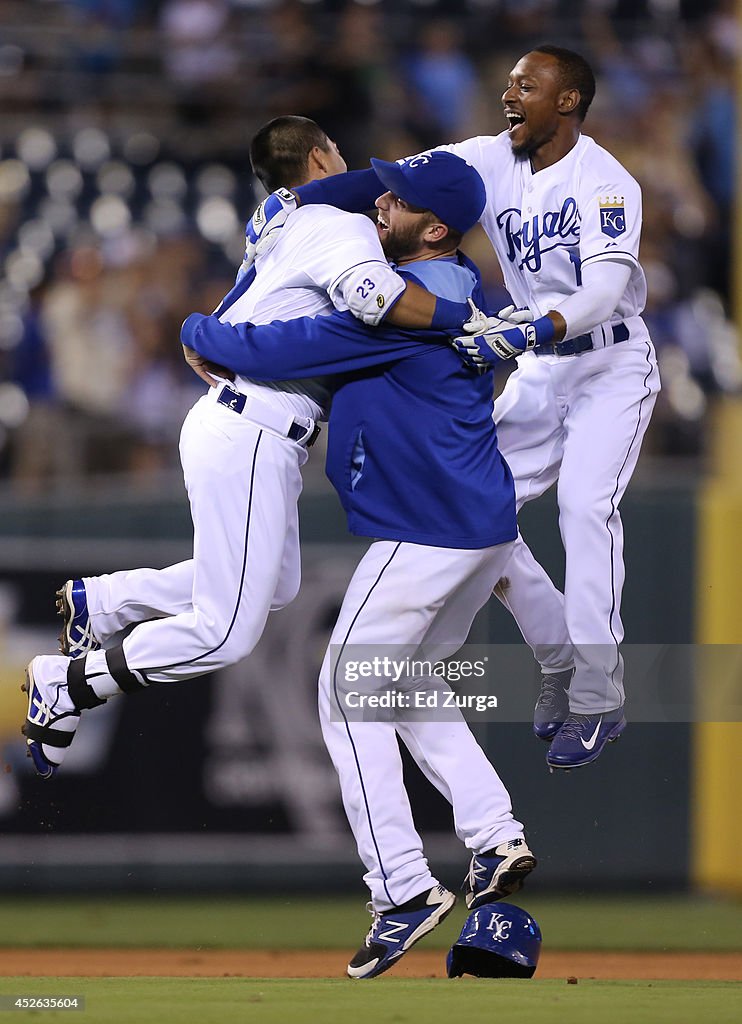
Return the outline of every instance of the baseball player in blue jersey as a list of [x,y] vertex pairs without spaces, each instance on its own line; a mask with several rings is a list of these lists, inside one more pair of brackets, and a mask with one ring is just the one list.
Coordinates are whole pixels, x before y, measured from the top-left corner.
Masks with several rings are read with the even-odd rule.
[[[331,410],[327,471],[343,502],[351,531],[374,539],[351,580],[320,673],[319,711],[324,738],[339,776],[344,803],[371,890],[372,928],[347,969],[352,978],[371,978],[385,971],[451,910],[455,899],[431,874],[404,789],[398,735],[427,776],[452,804],[457,833],[473,854],[465,889],[470,908],[516,890],[536,864],[501,782],[463,720],[354,721],[343,703],[343,670],[348,650],[423,652],[432,662],[455,652],[466,640],[472,621],[507,567],[516,533],[514,492],[509,471],[499,453],[491,414],[492,374],[473,375],[437,336],[363,327],[351,314],[340,314],[262,326],[221,324],[217,317],[191,316],[183,326],[182,341],[208,359],[258,380],[340,374]],[[398,273],[453,301],[481,296],[478,271],[456,248],[460,236],[479,216],[485,193],[474,169],[450,154],[433,153],[399,165],[373,161],[377,175],[389,191],[377,200],[379,233],[387,255],[395,256]],[[458,190],[447,189],[453,174],[458,176]]]
[[[620,600],[624,577],[623,536],[619,504],[633,472],[660,385],[654,350],[641,314],[646,298],[646,283],[638,259],[642,198],[638,184],[612,156],[580,131],[596,87],[592,71],[582,56],[558,47],[542,46],[525,55],[514,67],[502,98],[508,129],[500,135],[474,138],[442,148],[463,157],[479,170],[488,191],[481,222],[497,254],[513,302],[478,337],[461,339],[461,349],[491,361],[518,355],[518,366],[495,405],[501,448],[514,475],[518,507],[557,483],[560,528],[566,556],[564,595],[559,592],[519,536],[511,564],[495,592],[514,615],[543,670],[542,687],[534,712],[534,733],[551,744],[546,759],[551,768],[569,769],[592,762],[625,728]],[[298,191],[300,205],[320,201],[351,210],[367,208],[379,185],[371,168]],[[272,231],[289,218],[297,200],[284,197],[273,201]],[[247,262],[255,248],[271,240],[249,228]]]

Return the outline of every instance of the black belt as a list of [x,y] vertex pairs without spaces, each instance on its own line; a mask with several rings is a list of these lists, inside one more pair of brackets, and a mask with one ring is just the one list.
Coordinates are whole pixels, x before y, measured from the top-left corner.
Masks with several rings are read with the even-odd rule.
[[[560,356],[575,355],[594,349],[592,334],[583,334],[557,343],[547,343],[534,347],[533,351],[537,356],[550,355],[556,355]],[[630,339],[630,332],[625,323],[620,322],[612,325],[613,345]]]
[[[306,426],[295,420],[294,420],[286,434],[288,438],[296,442],[301,442],[305,448],[309,448],[313,446],[317,439],[321,431],[321,426],[315,422],[310,432]],[[306,441],[303,439],[309,434]]]
[[[311,428],[294,418],[284,436],[309,448],[316,442],[321,430],[320,424],[314,423]],[[221,389],[216,399],[217,403],[222,405],[239,414],[244,411],[248,396],[226,384]],[[276,429],[274,424],[265,421],[264,417],[256,413],[254,420],[257,424],[272,429]],[[275,432],[282,433],[281,429]]]

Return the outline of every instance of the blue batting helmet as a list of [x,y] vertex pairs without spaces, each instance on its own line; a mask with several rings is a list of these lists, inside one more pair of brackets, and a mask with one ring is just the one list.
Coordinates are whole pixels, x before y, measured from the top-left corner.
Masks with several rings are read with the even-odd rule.
[[447,972],[449,977],[458,977],[468,973],[477,977],[495,977],[528,978],[533,976],[538,962],[541,944],[541,932],[538,924],[527,912],[512,904],[499,902],[482,905],[472,912],[464,924],[460,936],[447,955]]

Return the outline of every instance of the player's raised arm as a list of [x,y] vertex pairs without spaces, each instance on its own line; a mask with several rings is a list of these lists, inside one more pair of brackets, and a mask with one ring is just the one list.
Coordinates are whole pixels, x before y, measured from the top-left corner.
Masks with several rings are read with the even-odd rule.
[[380,183],[373,168],[366,170],[331,174],[290,189],[280,188],[271,193],[256,209],[246,227],[246,246],[241,272],[246,272],[254,263],[257,256],[266,254],[275,243],[278,233],[288,219],[300,206],[315,205],[329,205],[346,212],[359,213],[372,209],[375,199],[382,191]]
[[330,205],[347,212],[356,212],[361,213],[372,209],[376,198],[383,191],[382,184],[372,166],[366,169],[348,172],[313,181],[293,190],[298,205],[310,205],[319,204]]

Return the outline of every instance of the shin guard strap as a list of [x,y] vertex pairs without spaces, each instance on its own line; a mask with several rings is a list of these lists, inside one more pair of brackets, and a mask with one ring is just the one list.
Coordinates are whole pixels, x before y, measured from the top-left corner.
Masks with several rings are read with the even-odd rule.
[[108,671],[116,683],[125,694],[131,694],[146,689],[146,685],[139,680],[135,674],[129,671],[122,645],[106,650],[105,655]]
[[77,711],[89,709],[99,706],[105,703],[104,699],[99,698],[87,681],[86,674],[87,656],[80,659],[71,660],[68,666],[67,679],[68,693]]
[[74,737],[74,732],[64,732],[60,730],[56,730],[48,726],[41,726],[37,724],[26,721],[22,727],[22,732],[26,737],[35,741],[41,743],[58,748],[65,748],[69,747]]

